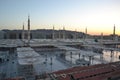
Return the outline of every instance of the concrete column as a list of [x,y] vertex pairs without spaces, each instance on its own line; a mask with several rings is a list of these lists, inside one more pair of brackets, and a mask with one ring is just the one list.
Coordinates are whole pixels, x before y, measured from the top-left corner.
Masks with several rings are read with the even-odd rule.
[[110,55],[111,58],[110,62],[113,62],[114,58],[114,52],[115,51],[111,50],[111,54]]
[[92,60],[92,56],[89,56],[89,61],[91,65]]
[[51,64],[50,62],[51,68],[51,73],[52,71],[52,65],[53,65],[52,61],[52,57],[50,58]]
[[79,60],[80,58],[80,52],[78,56],[79,56]]
[[70,52],[71,63],[72,65],[72,52]]
[[94,55],[92,58],[92,65],[94,60]]
[[82,55],[82,56],[85,61],[85,55]]
[[102,64],[103,62],[103,51],[100,55],[100,60]]

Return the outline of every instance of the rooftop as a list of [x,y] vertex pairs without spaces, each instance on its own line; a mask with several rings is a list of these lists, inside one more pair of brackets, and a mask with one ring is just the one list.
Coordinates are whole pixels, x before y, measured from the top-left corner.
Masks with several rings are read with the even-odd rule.
[[73,80],[71,79],[76,80],[108,80],[108,78],[112,78],[110,79],[120,77],[119,73],[120,75],[120,69],[119,65],[120,67],[120,62],[113,62],[115,63],[103,64],[99,64],[86,67],[75,67],[67,69],[54,72],[49,74],[49,75],[52,79],[61,80]]
[[31,48],[29,47],[23,47],[21,48],[17,48],[17,50],[18,60],[19,64],[23,65],[27,64],[25,65],[29,64],[32,64],[40,61],[41,62],[43,58]]

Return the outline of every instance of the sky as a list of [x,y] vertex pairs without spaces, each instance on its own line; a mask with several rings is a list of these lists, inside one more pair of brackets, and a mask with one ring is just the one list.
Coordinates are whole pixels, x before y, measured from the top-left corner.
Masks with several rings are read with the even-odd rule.
[[27,23],[28,15],[30,15],[31,25],[31,29],[52,29],[53,27],[54,26],[56,30],[63,29],[64,26],[66,30],[70,30],[74,31],[85,32],[85,30],[86,26],[89,34],[98,35],[102,33],[105,34],[112,34],[113,32],[113,27],[115,23],[116,29],[116,34],[119,34],[120,36],[120,0],[0,0],[0,29],[12,29],[10,30],[17,29],[22,29],[23,22],[26,30],[27,28]]

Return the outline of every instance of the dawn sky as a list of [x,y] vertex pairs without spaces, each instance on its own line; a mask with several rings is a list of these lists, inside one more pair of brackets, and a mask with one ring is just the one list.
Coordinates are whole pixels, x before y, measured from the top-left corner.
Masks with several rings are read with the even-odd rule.
[[116,33],[119,34],[120,34],[120,0],[0,0],[0,29],[21,29],[24,21],[24,23],[27,30],[27,20],[28,14],[30,15],[31,23],[31,29],[52,29],[53,24],[57,30],[59,29],[63,29],[64,26],[66,30],[75,30],[84,32],[86,27],[88,28],[88,33],[91,34],[101,34],[102,31],[104,35],[105,34],[112,34],[114,23],[116,26]]

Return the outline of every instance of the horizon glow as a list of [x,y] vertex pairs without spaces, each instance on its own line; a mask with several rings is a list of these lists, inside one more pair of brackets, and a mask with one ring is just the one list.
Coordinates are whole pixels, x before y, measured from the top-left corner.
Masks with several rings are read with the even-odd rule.
[[31,24],[31,29],[52,29],[54,24],[56,30],[63,29],[64,26],[66,30],[70,30],[74,31],[76,30],[81,32],[85,32],[85,30],[86,26],[88,30],[88,34],[90,34],[97,35],[102,33],[106,35],[107,34],[112,34],[113,32],[113,27],[115,23],[116,29],[116,34],[120,34],[120,0],[0,0],[0,29],[22,29],[22,26],[24,22],[27,30],[27,22],[28,14],[30,14]]

